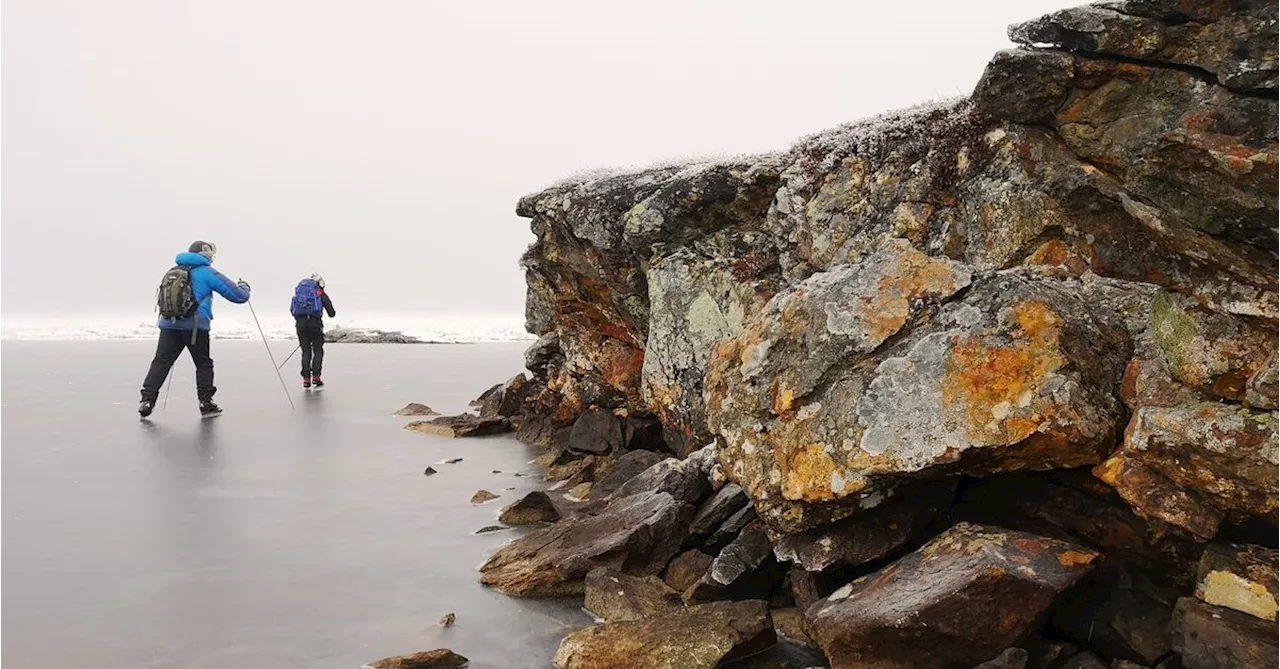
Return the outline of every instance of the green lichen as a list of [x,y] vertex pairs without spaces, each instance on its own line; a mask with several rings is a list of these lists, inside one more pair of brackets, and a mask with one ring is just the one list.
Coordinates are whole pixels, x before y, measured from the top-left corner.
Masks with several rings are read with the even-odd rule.
[[1154,341],[1175,377],[1181,377],[1188,362],[1188,353],[1192,342],[1196,335],[1196,328],[1194,318],[1186,313],[1170,294],[1163,292],[1155,294],[1151,309],[1151,322]]
[[1237,415],[1247,420],[1250,420],[1264,427],[1271,429],[1276,429],[1280,426],[1280,422],[1275,415],[1268,413],[1255,413],[1246,408],[1242,408],[1237,411]]

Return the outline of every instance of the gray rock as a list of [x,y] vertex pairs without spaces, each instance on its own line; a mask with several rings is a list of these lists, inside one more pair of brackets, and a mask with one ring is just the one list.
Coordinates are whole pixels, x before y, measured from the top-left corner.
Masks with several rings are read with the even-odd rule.
[[739,511],[749,503],[749,499],[741,487],[731,483],[727,483],[699,507],[690,526],[690,541],[699,542],[704,539],[722,524],[728,518]]
[[636,577],[604,567],[590,571],[585,578],[585,608],[607,622],[637,620],[654,615],[659,615],[683,606],[679,594],[670,588],[660,579],[654,576]]
[[742,530],[736,538],[723,548],[697,583],[684,593],[685,600],[690,603],[710,601],[724,598],[749,577],[772,553],[772,547],[763,528],[758,523],[749,525]]
[[532,491],[519,500],[502,509],[499,515],[499,521],[508,525],[526,525],[547,522],[557,522],[560,518],[560,514],[550,498],[544,491]]
[[679,550],[694,508],[663,492],[647,492],[618,500],[598,515],[577,515],[526,535],[498,550],[481,568],[481,582],[508,594],[527,596],[558,596],[582,593],[584,576],[593,568],[605,566],[636,576],[657,575]]
[[606,667],[627,667],[631,669],[710,669],[756,653],[773,645],[777,641],[767,605],[763,601],[715,602],[638,620],[610,623],[571,633],[562,642],[554,657],[555,665],[563,669],[602,669]]

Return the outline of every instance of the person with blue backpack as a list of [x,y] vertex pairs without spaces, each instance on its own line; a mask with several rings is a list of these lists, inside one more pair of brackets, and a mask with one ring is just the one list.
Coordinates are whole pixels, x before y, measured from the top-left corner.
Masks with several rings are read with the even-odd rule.
[[242,280],[234,282],[211,267],[216,255],[217,245],[202,241],[191,243],[188,251],[175,256],[176,265],[165,274],[157,291],[158,327],[160,331],[156,352],[142,386],[138,412],[144,420],[153,412],[159,392],[175,361],[185,348],[189,352],[195,365],[197,394],[202,417],[218,416],[223,410],[212,401],[216,390],[214,383],[214,365],[209,353],[213,294],[217,293],[233,303],[246,303],[250,297],[250,286]]
[[314,274],[298,283],[290,307],[290,313],[295,317],[297,334],[301,353],[301,375],[304,388],[322,388],[324,384],[321,377],[324,354],[324,334],[323,317],[325,313],[331,318],[337,316],[332,303],[325,289],[324,278],[318,274]]

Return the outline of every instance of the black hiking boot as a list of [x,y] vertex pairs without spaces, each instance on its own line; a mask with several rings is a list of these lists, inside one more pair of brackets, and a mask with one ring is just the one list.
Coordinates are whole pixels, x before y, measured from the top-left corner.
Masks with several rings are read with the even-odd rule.
[[202,417],[211,417],[219,415],[224,411],[220,407],[211,401],[206,401],[200,403],[200,412]]
[[322,388],[324,385],[324,383],[319,375],[317,375],[312,377],[311,382],[312,386],[316,388]]
[[138,412],[141,418],[149,417],[152,413],[155,405],[155,400],[142,400],[138,408]]

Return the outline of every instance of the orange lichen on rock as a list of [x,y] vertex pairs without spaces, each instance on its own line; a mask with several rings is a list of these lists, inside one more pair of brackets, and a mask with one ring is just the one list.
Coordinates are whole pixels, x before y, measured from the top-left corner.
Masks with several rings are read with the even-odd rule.
[[1013,306],[1018,325],[1008,344],[991,344],[989,338],[981,336],[956,337],[953,341],[948,373],[943,381],[943,400],[948,404],[958,404],[964,406],[969,437],[984,444],[1007,444],[1019,442],[1033,434],[1044,420],[1031,405],[1045,377],[1064,366],[1066,361],[1056,348],[1063,320],[1042,301],[1024,301]]

